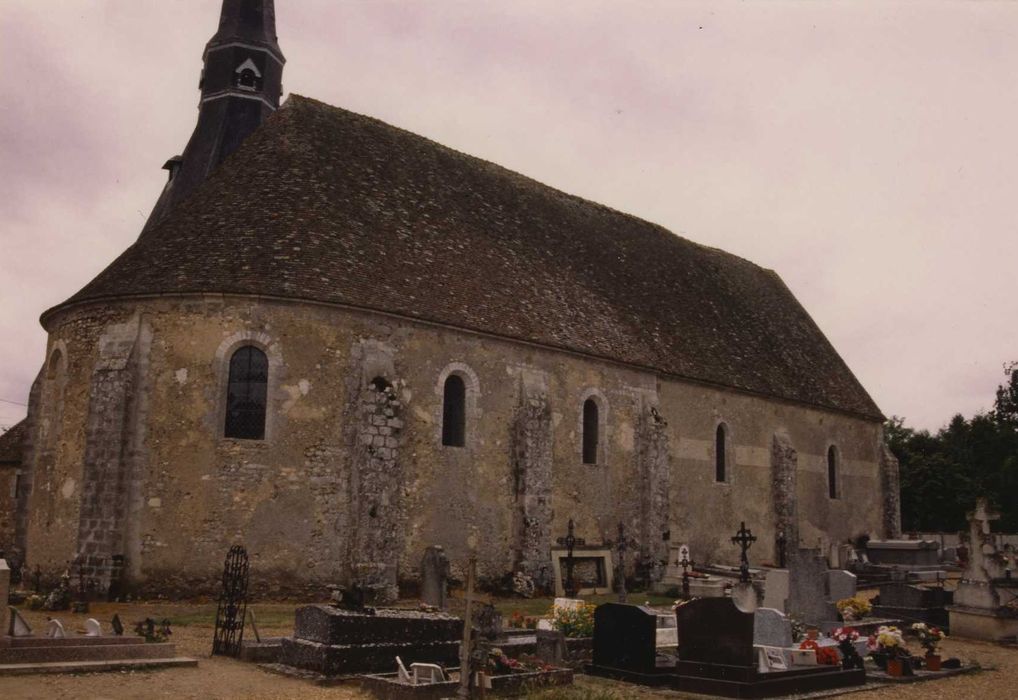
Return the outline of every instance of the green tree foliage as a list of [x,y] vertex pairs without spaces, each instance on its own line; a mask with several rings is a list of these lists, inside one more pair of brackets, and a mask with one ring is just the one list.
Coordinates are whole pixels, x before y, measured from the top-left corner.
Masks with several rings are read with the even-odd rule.
[[907,427],[902,418],[894,416],[885,425],[885,433],[890,447],[899,460],[903,528],[907,531],[953,531],[966,529],[965,514],[973,508],[976,497],[985,496],[999,508],[1002,516],[998,526],[1003,531],[1018,532],[1018,361],[1004,366],[1006,380],[998,389],[993,410],[967,420],[958,414],[936,434]]

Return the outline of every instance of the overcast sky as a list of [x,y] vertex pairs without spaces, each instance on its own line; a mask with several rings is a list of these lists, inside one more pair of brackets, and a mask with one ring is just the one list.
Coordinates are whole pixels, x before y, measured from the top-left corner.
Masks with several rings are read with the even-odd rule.
[[[724,249],[778,271],[886,414],[904,415],[912,426],[937,429],[958,411],[967,416],[991,407],[1004,362],[1018,359],[1018,188],[1018,3],[756,2],[446,0],[408,1],[277,0],[278,36],[287,60],[283,89],[373,116],[526,174],[561,189],[648,219],[697,242]],[[166,178],[161,163],[182,150],[195,123],[202,47],[216,29],[221,0],[0,0],[0,400],[0,426],[17,421],[46,350],[39,314],[77,291],[135,239]]]

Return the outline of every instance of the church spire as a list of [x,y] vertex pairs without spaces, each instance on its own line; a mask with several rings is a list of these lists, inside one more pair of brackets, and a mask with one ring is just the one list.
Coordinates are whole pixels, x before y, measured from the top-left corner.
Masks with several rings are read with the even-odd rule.
[[282,72],[285,59],[279,47],[276,35],[274,0],[223,0],[218,30],[206,45],[203,56],[204,65],[199,85],[201,93],[197,125],[182,155],[170,159],[163,167],[169,171],[169,178],[142,232],[143,237],[180,202],[194,191],[217,166],[228,156],[278,108],[282,90]]

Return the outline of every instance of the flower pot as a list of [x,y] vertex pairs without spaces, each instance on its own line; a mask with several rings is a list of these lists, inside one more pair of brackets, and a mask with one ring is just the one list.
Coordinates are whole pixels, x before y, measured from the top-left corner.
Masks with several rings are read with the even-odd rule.
[[904,667],[902,659],[892,658],[888,658],[886,665],[886,671],[889,676],[896,677],[902,677],[904,674]]
[[928,653],[925,658],[926,666],[927,670],[935,672],[941,670],[941,656],[937,654]]

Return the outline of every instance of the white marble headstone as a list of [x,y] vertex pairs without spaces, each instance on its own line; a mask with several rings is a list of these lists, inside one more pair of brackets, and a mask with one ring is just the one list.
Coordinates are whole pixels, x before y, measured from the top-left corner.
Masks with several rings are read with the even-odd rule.
[[48,623],[45,632],[45,637],[56,639],[61,639],[66,637],[64,628],[61,622],[55,619],[51,619]]
[[97,620],[93,618],[86,619],[86,636],[93,637],[98,637],[102,636],[101,625]]

